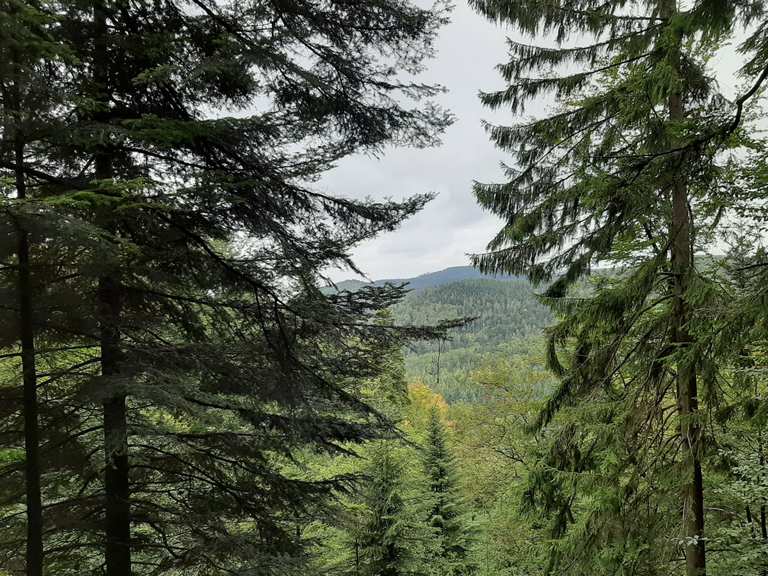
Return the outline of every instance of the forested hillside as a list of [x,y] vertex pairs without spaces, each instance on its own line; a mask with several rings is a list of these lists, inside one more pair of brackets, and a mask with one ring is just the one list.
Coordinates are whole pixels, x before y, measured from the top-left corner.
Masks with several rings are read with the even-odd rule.
[[515,355],[528,353],[532,347],[541,347],[544,328],[552,322],[552,312],[538,300],[530,283],[524,280],[510,279],[506,281],[483,279],[456,282],[410,292],[405,299],[393,308],[394,318],[400,323],[418,325],[434,323],[442,319],[473,318],[466,325],[451,331],[447,338],[439,341],[415,343],[408,346],[406,364],[408,375],[426,382],[450,402],[463,401],[479,401],[484,393],[471,383],[471,374],[489,358],[499,355]]
[[439,319],[473,318],[466,326],[453,331],[448,339],[441,343],[426,343],[413,347],[416,353],[435,349],[439,346],[443,351],[471,347],[490,347],[512,339],[524,338],[534,334],[540,335],[544,327],[552,322],[551,310],[538,301],[530,283],[523,280],[500,281],[483,279],[457,282],[410,292],[404,300],[393,308],[394,316],[400,323],[418,325],[433,323]]
[[[373,285],[404,284],[409,291],[405,298],[391,309],[396,323],[416,326],[433,324],[442,320],[469,319],[466,324],[451,331],[444,339],[411,343],[407,346],[405,361],[408,376],[426,383],[450,402],[481,401],[485,393],[471,382],[472,373],[490,358],[501,355],[524,355],[541,348],[544,328],[554,322],[550,309],[540,302],[532,285],[526,280],[510,276],[494,279],[468,267],[457,267],[412,278],[377,281]],[[358,290],[364,285],[355,281],[337,283],[337,290]]]
[[471,345],[443,351],[433,351],[405,355],[406,374],[413,381],[423,382],[446,399],[451,404],[466,402],[473,403],[489,402],[488,391],[477,385],[475,377],[478,370],[501,359],[525,362],[525,370],[541,376],[550,385],[554,385],[554,379],[545,367],[544,340],[541,335],[532,335],[525,339],[516,339],[488,345]]
[[358,280],[346,280],[338,283],[332,287],[333,291],[349,290],[353,291],[365,286],[383,286],[389,284],[397,285],[407,284],[409,289],[417,291],[426,288],[432,288],[466,280],[475,280],[480,279],[506,281],[511,280],[523,280],[523,277],[504,274],[486,274],[471,266],[456,266],[437,271],[425,273],[411,278],[383,279],[370,282],[365,282]]

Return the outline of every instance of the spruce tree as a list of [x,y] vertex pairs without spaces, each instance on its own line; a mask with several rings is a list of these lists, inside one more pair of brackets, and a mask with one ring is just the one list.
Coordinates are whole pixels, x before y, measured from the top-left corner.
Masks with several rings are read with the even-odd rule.
[[[545,427],[560,409],[579,400],[605,400],[605,410],[597,416],[595,434],[574,434],[574,428],[565,426],[540,479],[554,481],[550,471],[561,467],[563,483],[591,469],[603,456],[612,466],[619,458],[618,477],[633,477],[618,500],[639,505],[638,494],[655,497],[647,484],[647,465],[634,459],[637,439],[663,452],[650,462],[656,471],[667,465],[665,431],[656,429],[669,395],[676,402],[678,437],[684,458],[676,464],[680,475],[680,530],[689,576],[700,576],[706,572],[702,464],[704,453],[700,386],[709,386],[705,366],[714,360],[694,336],[697,308],[708,283],[693,259],[711,239],[729,205],[723,193],[729,186],[727,151],[743,142],[743,113],[765,79],[764,70],[747,67],[743,70],[755,83],[732,103],[721,95],[707,63],[710,56],[739,25],[752,23],[762,13],[762,5],[703,1],[682,9],[676,2],[513,2],[506,0],[474,0],[470,3],[490,19],[511,25],[523,35],[547,35],[555,44],[547,47],[509,40],[511,60],[499,68],[509,87],[481,96],[486,106],[522,112],[531,101],[553,95],[560,107],[553,115],[512,126],[487,126],[497,146],[514,154],[516,164],[507,168],[508,182],[475,186],[478,203],[506,220],[504,226],[474,262],[485,272],[525,273],[536,282],[550,282],[544,294],[565,319],[551,332],[550,364],[562,379],[538,422]],[[595,287],[592,297],[567,299],[567,289],[601,263],[619,275]],[[551,497],[548,506],[559,509],[555,534],[562,536],[574,520],[570,493],[538,486],[537,494]],[[581,523],[583,542],[606,546],[617,543],[602,510]],[[567,343],[574,350],[565,366],[557,359],[557,345]],[[575,546],[572,553],[588,557],[587,547]],[[606,427],[615,427],[618,437],[605,434]],[[620,553],[612,561],[629,565]],[[630,514],[625,506],[618,514]]]
[[[32,288],[30,274],[30,254],[29,235],[21,223],[17,223],[17,268],[18,320],[23,382],[26,508],[27,523],[26,573],[31,576],[42,576],[42,507],[40,491],[40,471],[37,392],[34,331],[32,315]],[[0,56],[6,65],[2,75],[3,115],[3,144],[9,143],[12,151],[9,164],[13,166],[15,197],[21,203],[27,199],[26,178],[24,173],[26,140],[24,126],[25,112],[23,102],[24,81],[27,54],[22,55],[22,50],[29,51],[24,41],[14,37],[15,33],[22,37],[29,29],[26,14],[22,16],[23,6],[16,4],[3,11],[4,40]]]
[[[69,296],[41,321],[70,335],[68,347],[85,347],[79,362],[62,352],[55,360],[68,426],[53,429],[81,448],[80,475],[52,480],[47,492],[60,496],[52,514],[50,566],[60,573],[97,573],[104,562],[108,575],[189,571],[285,572],[287,559],[300,555],[292,526],[334,490],[337,481],[301,481],[288,472],[296,450],[343,451],[343,444],[374,438],[390,429],[386,419],[363,401],[359,383],[383,373],[388,366],[376,351],[400,346],[404,340],[442,332],[382,325],[374,319],[403,296],[403,288],[385,287],[327,296],[320,290],[325,272],[332,266],[353,266],[348,253],[356,243],[392,229],[423,206],[430,196],[383,202],[353,200],[318,190],[312,183],[338,160],[357,152],[376,152],[391,144],[429,145],[451,119],[427,101],[440,88],[405,81],[403,73],[418,71],[446,14],[441,5],[425,10],[404,2],[350,3],[193,2],[108,1],[56,3],[56,40],[74,55],[64,66],[63,102],[41,157],[28,175],[42,191],[40,205],[61,215],[45,246],[63,246],[73,237],[84,239],[78,249],[57,251]],[[101,411],[101,436],[95,423]]]
[[434,529],[438,540],[436,564],[440,566],[439,573],[449,575],[463,575],[472,573],[472,567],[469,558],[468,536],[461,510],[460,496],[457,492],[453,457],[446,443],[444,426],[440,419],[437,408],[433,406],[430,412],[424,456],[424,466],[428,484],[428,492],[431,505],[427,518],[428,524]]
[[406,537],[405,507],[400,486],[402,470],[394,455],[392,447],[386,443],[380,443],[371,451],[367,482],[365,487],[363,500],[367,513],[359,539],[360,553],[359,574],[367,576],[401,576],[409,573],[409,547]]

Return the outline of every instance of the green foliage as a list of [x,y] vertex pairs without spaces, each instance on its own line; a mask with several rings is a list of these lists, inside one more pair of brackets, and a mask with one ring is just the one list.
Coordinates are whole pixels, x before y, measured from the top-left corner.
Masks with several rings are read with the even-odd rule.
[[463,576],[474,573],[474,567],[471,563],[469,535],[465,524],[466,520],[463,514],[461,498],[457,492],[454,459],[446,443],[445,432],[437,407],[433,406],[431,410],[424,453],[424,464],[428,490],[428,500],[430,507],[426,521],[435,531],[437,553],[432,563],[433,573],[446,576]]
[[[521,113],[531,101],[555,100],[555,113],[510,126],[486,126],[497,147],[515,155],[502,184],[476,184],[476,199],[504,223],[473,271],[459,268],[414,279],[414,292],[390,283],[327,285],[327,269],[354,265],[349,255],[358,243],[395,228],[425,205],[431,195],[378,202],[339,197],[315,186],[322,174],[350,154],[377,154],[389,146],[434,144],[452,117],[431,102],[441,89],[415,81],[448,14],[446,1],[427,9],[406,0],[363,2],[0,1],[0,573],[23,573],[30,438],[20,362],[20,334],[33,330],[43,498],[46,573],[61,575],[332,574],[347,576],[528,576],[548,574],[666,576],[687,556],[687,573],[701,576],[705,545],[708,575],[768,574],[768,500],[766,450],[768,343],[768,267],[764,248],[768,155],[756,127],[768,68],[768,31],[764,2],[632,2],[471,0],[480,13],[525,35],[547,36],[547,47],[509,40],[510,60],[498,66],[507,87],[481,96],[486,106]],[[746,89],[731,101],[719,93],[712,56],[743,26],[739,52]],[[547,286],[540,298],[517,273]],[[31,295],[31,317],[20,314],[22,295]],[[730,253],[714,256],[710,247],[727,245]]]
[[[395,228],[430,200],[427,194],[396,201],[351,200],[317,189],[314,182],[336,162],[353,153],[375,153],[392,144],[430,145],[452,119],[431,101],[441,88],[409,80],[431,53],[436,31],[445,21],[445,4],[426,9],[398,0],[369,3],[311,3],[102,1],[25,3],[11,0],[0,9],[0,114],[0,177],[3,184],[0,215],[0,347],[4,358],[18,353],[19,329],[16,280],[17,240],[22,231],[30,237],[33,322],[38,352],[47,572],[83,576],[106,570],[108,574],[286,573],[305,561],[304,545],[293,529],[315,515],[347,479],[300,478],[293,469],[299,453],[344,453],[353,445],[390,434],[391,422],[369,402],[363,387],[386,377],[391,367],[391,352],[412,338],[441,336],[445,330],[387,325],[379,315],[403,296],[401,289],[369,287],[354,294],[322,294],[323,275],[331,266],[354,266],[349,256],[354,244]],[[3,499],[0,503],[0,565],[16,568],[25,522],[17,507],[25,496],[20,462],[2,462]],[[0,450],[16,451],[23,445],[18,367],[12,368],[1,383]],[[20,133],[26,145],[20,158],[14,154]],[[18,173],[28,185],[29,197],[22,198]]]
[[427,343],[416,345],[412,351],[417,354],[436,351],[438,345],[443,352],[461,348],[494,346],[511,340],[539,334],[551,321],[552,317],[547,307],[538,301],[529,282],[521,280],[510,280],[506,281],[481,279],[463,281],[417,291],[410,294],[394,308],[393,313],[398,322],[417,325],[434,322],[438,318],[452,319],[465,318],[475,318],[467,325],[451,332],[450,338],[441,344]]
[[402,470],[394,459],[391,448],[384,445],[374,447],[370,455],[371,460],[368,472],[369,479],[363,497],[363,502],[367,513],[364,519],[358,542],[361,554],[361,562],[360,573],[368,576],[400,576],[408,573],[407,564],[409,557],[409,552],[403,519],[404,505],[400,490]]
[[477,383],[475,373],[481,371],[489,365],[505,361],[521,367],[520,377],[525,381],[530,381],[532,387],[538,391],[551,389],[553,378],[546,367],[542,337],[532,337],[486,346],[474,346],[438,352],[429,352],[416,355],[412,354],[405,357],[408,377],[423,381],[451,403],[496,401],[488,388]]
[[[733,360],[733,349],[755,334],[735,318],[733,330],[717,323],[726,280],[712,267],[711,246],[723,240],[724,220],[744,214],[744,204],[765,202],[765,189],[754,186],[755,171],[741,172],[740,152],[762,149],[751,135],[746,109],[759,110],[756,97],[768,73],[753,66],[763,32],[757,32],[741,45],[745,75],[753,85],[732,102],[720,93],[711,57],[742,23],[765,19],[763,4],[711,2],[579,2],[568,4],[532,1],[478,0],[470,2],[484,15],[534,39],[537,46],[510,40],[510,60],[498,67],[507,85],[480,97],[489,108],[524,112],[530,103],[551,97],[556,107],[552,114],[510,125],[487,126],[492,141],[515,157],[503,183],[475,185],[477,202],[504,221],[501,229],[474,262],[487,273],[526,274],[534,283],[547,282],[546,298],[559,320],[549,331],[548,365],[560,380],[531,427],[546,440],[528,476],[527,509],[547,519],[552,543],[547,572],[561,574],[666,574],[673,559],[685,555],[688,576],[706,575],[705,495],[711,479],[707,461],[713,446],[708,417],[719,406],[723,372]],[[613,274],[599,276],[585,294],[573,288],[598,265],[611,266]],[[716,335],[725,330],[729,343]]]
[[486,576],[497,574],[527,576],[543,573],[548,545],[543,521],[535,515],[525,512],[522,507],[523,497],[531,470],[535,465],[542,440],[526,433],[551,385],[551,376],[542,370],[540,353],[527,355],[522,351],[512,356],[513,342],[503,352],[487,356],[483,364],[472,376],[473,386],[483,391],[485,402],[478,404],[451,405],[448,416],[452,451],[456,458],[460,491],[467,514],[466,520],[472,519],[473,544],[470,557],[477,573]]
[[552,320],[551,312],[538,299],[529,283],[522,280],[471,279],[413,291],[393,308],[394,317],[400,324],[429,324],[441,319],[475,318],[466,325],[451,331],[449,338],[436,342],[425,342],[409,345],[406,360],[408,378],[423,380],[450,402],[477,402],[483,400],[483,391],[471,383],[471,374],[490,358],[505,354],[516,356],[528,354],[531,349],[539,346],[535,339]]

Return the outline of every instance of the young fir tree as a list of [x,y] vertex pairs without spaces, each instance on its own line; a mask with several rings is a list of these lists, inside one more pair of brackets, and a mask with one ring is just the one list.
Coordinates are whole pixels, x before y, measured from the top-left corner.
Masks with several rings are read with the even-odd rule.
[[[550,116],[511,126],[487,127],[496,145],[515,154],[515,165],[507,168],[508,182],[476,185],[478,202],[505,220],[505,225],[475,262],[484,271],[528,274],[536,283],[554,279],[545,294],[565,319],[552,331],[550,363],[562,379],[538,422],[542,428],[564,407],[584,399],[582,418],[590,430],[579,431],[579,419],[562,428],[531,494],[555,514],[554,535],[561,539],[568,533],[574,540],[566,547],[555,547],[552,569],[566,569],[558,559],[569,553],[568,565],[577,572],[595,564],[662,571],[666,555],[644,539],[664,528],[657,504],[673,512],[652,474],[674,463],[679,481],[666,490],[679,493],[679,531],[689,576],[705,574],[702,413],[698,402],[709,393],[708,367],[717,361],[693,336],[707,280],[698,272],[693,255],[703,249],[729,206],[722,191],[729,189],[726,150],[741,143],[743,111],[767,76],[761,68],[744,68],[756,84],[732,103],[721,95],[708,65],[709,57],[738,25],[751,23],[762,14],[762,4],[702,1],[683,8],[674,1],[634,2],[513,2],[506,0],[474,0],[470,3],[490,19],[508,24],[527,35],[545,35],[555,44],[547,47],[509,40],[511,60],[499,68],[509,87],[481,97],[486,106],[522,112],[531,100],[553,95],[561,108]],[[573,490],[577,479],[602,466],[612,471],[607,482],[597,488],[598,503],[575,518]],[[630,268],[598,285],[590,297],[567,299],[566,290],[596,264]],[[567,343],[573,347],[570,363],[560,365],[555,345]],[[678,448],[667,442],[674,421],[682,458],[669,457]],[[655,527],[636,531],[628,518],[647,518]],[[654,549],[657,568],[648,566],[642,548]],[[666,418],[671,401],[676,407],[676,421]]]
[[454,459],[446,443],[445,430],[437,409],[434,405],[430,411],[424,457],[424,465],[428,486],[428,492],[431,505],[426,521],[434,530],[438,540],[436,564],[439,564],[438,573],[448,575],[463,575],[472,573],[473,569],[469,557],[469,539],[461,509],[460,497],[457,491],[454,466]]
[[[393,491],[393,502],[398,509],[392,518],[396,522],[397,538],[407,550],[407,558],[403,558],[400,568],[400,573],[417,574],[432,574],[436,535],[424,522],[424,499],[420,461],[416,449],[391,437],[396,435],[393,431],[385,441],[378,440],[359,446],[349,445],[350,453],[327,456],[306,456],[301,462],[309,468],[309,477],[333,477],[348,478],[348,490],[337,492],[333,508],[322,510],[301,533],[313,546],[313,561],[309,569],[319,573],[347,574],[359,576],[375,569],[370,563],[376,554],[383,554],[382,549],[371,549],[379,537],[371,534],[373,524],[382,527],[379,491],[385,489]],[[386,357],[386,369],[376,378],[363,384],[363,396],[380,412],[388,415],[391,420],[401,423],[408,400],[402,346],[396,346],[389,349],[380,349],[379,354]],[[391,314],[387,311],[378,318],[379,323],[391,324]],[[397,474],[395,485],[386,484],[385,478],[395,481],[390,473],[394,470]]]
[[49,240],[53,246],[83,229],[88,241],[64,260],[66,286],[75,287],[56,318],[49,314],[44,321],[65,320],[71,345],[90,347],[78,370],[61,370],[68,412],[78,425],[61,429],[83,449],[82,475],[47,486],[49,492],[68,494],[57,502],[49,566],[60,574],[106,571],[109,576],[196,570],[282,572],[299,553],[292,526],[334,488],[335,481],[301,481],[285,471],[296,449],[335,451],[344,443],[374,438],[389,426],[361,397],[360,384],[387,369],[376,352],[433,331],[380,325],[373,319],[402,296],[402,289],[389,287],[325,296],[319,288],[323,272],[332,266],[352,265],[347,253],[355,243],[393,228],[424,205],[427,195],[396,202],[356,201],[317,190],[311,183],[337,161],[354,152],[377,151],[390,144],[429,145],[450,119],[443,111],[417,100],[435,95],[438,88],[404,81],[403,73],[418,71],[444,18],[443,8],[421,9],[404,2],[263,4],[259,2],[130,2],[62,2],[50,8],[57,16],[56,39],[74,55],[64,68],[66,100],[59,109],[62,128],[48,136],[44,157],[29,175],[42,190],[41,203],[62,213],[61,226]]
[[363,499],[366,511],[366,517],[356,544],[359,548],[355,570],[355,574],[370,576],[402,576],[409,573],[410,560],[409,545],[407,538],[407,523],[405,519],[405,506],[401,493],[401,480],[402,470],[400,464],[396,461],[392,446],[386,443],[379,443],[371,452],[368,476]]

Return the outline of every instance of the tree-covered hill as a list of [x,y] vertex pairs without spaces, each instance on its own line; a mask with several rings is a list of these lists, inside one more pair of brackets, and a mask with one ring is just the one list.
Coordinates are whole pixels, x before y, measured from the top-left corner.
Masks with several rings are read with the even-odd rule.
[[530,282],[520,277],[507,275],[493,276],[484,274],[470,266],[459,266],[425,274],[412,278],[380,280],[366,284],[358,280],[346,280],[327,290],[354,292],[365,286],[377,286],[406,284],[410,292],[393,310],[396,322],[400,324],[427,325],[443,320],[462,318],[474,318],[467,325],[452,332],[446,340],[440,341],[410,343],[406,356],[406,366],[409,378],[423,381],[450,402],[478,402],[483,400],[483,394],[473,383],[472,375],[489,356],[527,354],[541,345],[540,338],[543,328],[552,323],[551,311],[539,301]]
[[551,321],[551,312],[538,301],[529,282],[517,279],[505,281],[481,279],[456,282],[411,292],[402,302],[395,306],[395,317],[399,322],[407,324],[427,324],[442,319],[473,317],[473,321],[453,333],[451,338],[441,344],[435,343],[416,344],[414,352],[436,351],[439,347],[444,351],[478,345],[491,346],[513,339],[522,338],[537,334]]
[[[467,279],[426,288],[415,289],[401,302],[394,307],[394,316],[398,323],[419,325],[435,323],[439,320],[470,317],[475,319],[462,328],[453,331],[449,338],[441,342],[412,343],[406,357],[406,367],[410,378],[423,380],[450,402],[481,402],[484,394],[472,384],[471,376],[487,357],[499,354],[510,355],[525,353],[540,346],[539,336],[552,319],[549,309],[539,302],[530,283],[520,279],[510,278],[505,280],[483,279]],[[434,273],[431,278],[439,278],[441,273]]]
[[510,281],[521,280],[519,276],[485,274],[471,266],[456,266],[433,272],[426,273],[412,278],[398,278],[377,280],[369,283],[354,279],[342,281],[336,284],[335,289],[339,291],[355,291],[364,286],[383,286],[387,284],[399,285],[406,284],[410,290],[418,291],[424,289],[437,287],[461,281],[477,279],[486,279],[502,281]]

